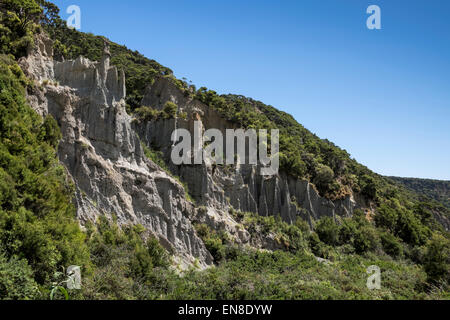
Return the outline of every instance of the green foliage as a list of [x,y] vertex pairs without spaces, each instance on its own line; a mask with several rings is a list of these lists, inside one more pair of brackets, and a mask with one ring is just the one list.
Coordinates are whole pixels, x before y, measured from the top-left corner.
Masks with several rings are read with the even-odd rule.
[[[375,257],[363,257],[355,255],[344,256],[330,264],[324,264],[318,261],[311,255],[300,252],[295,254],[281,251],[271,252],[262,252],[254,250],[241,250],[234,259],[227,260],[215,268],[211,268],[201,272],[193,271],[186,273],[182,279],[177,279],[174,284],[175,290],[170,290],[166,298],[171,299],[214,299],[225,300],[260,299],[264,300],[277,299],[285,300],[306,299],[330,300],[357,299],[425,299],[430,296],[416,289],[425,285],[425,273],[413,265],[395,262],[390,259]],[[381,268],[383,276],[383,285],[381,290],[368,290],[366,284],[367,279],[366,268],[371,265],[377,265]]]
[[331,217],[324,217],[317,222],[316,227],[316,232],[321,241],[327,244],[331,245],[335,245],[338,243],[339,237],[339,227]]
[[322,193],[322,194],[327,192],[327,191],[331,189],[330,185],[334,180],[334,174],[333,170],[329,167],[325,165],[321,164],[320,164],[316,167],[316,171],[315,176],[313,182]]
[[204,243],[208,251],[210,252],[214,259],[215,263],[219,263],[225,258],[226,254],[226,250],[225,245],[228,241],[226,234],[223,232],[219,233],[214,230],[210,229],[207,225],[203,224],[194,225],[198,235]]
[[427,179],[409,178],[405,178],[391,177],[389,178],[413,191],[421,195],[434,200],[438,202],[443,204],[450,210],[450,181],[443,181]]
[[388,232],[383,232],[385,233],[381,233],[380,237],[382,246],[385,252],[393,257],[401,257],[403,254],[403,247],[399,240],[395,236]]
[[161,111],[146,106],[142,106],[134,110],[134,114],[135,114],[138,121],[140,122],[155,121],[161,119],[173,119],[177,117],[178,110],[178,106],[173,102],[167,101],[164,106],[163,110]]
[[86,299],[155,299],[160,295],[159,290],[162,273],[172,274],[169,269],[170,261],[168,252],[163,248],[156,239],[150,236],[145,241],[145,229],[141,226],[124,226],[120,228],[116,223],[108,221],[105,217],[101,217],[97,224],[88,226],[89,236],[87,242],[93,264],[93,273],[83,280],[83,286],[82,297]]
[[134,110],[135,115],[136,115],[139,122],[145,122],[157,120],[162,116],[162,112],[146,106],[142,106]]
[[33,45],[33,34],[36,30],[41,16],[42,10],[38,3],[33,0],[3,0],[0,4],[0,53],[7,54],[12,54],[17,58],[24,56]]
[[376,214],[374,218],[375,222],[378,227],[385,228],[392,231],[396,230],[396,227],[398,219],[398,214],[396,210],[392,208],[385,204],[382,204],[378,209]]
[[369,199],[374,200],[376,199],[377,195],[377,189],[376,182],[374,178],[367,174],[363,176],[362,177],[360,183],[361,189],[361,193]]
[[40,294],[38,285],[35,281],[33,275],[33,271],[25,259],[19,259],[15,256],[7,259],[6,255],[0,252],[0,300],[25,300],[40,299]]
[[178,107],[176,104],[170,101],[167,101],[164,106],[163,111],[163,113],[166,119],[170,119],[175,118],[177,117]]
[[429,281],[433,283],[437,283],[440,281],[444,281],[448,286],[450,283],[450,243],[449,239],[443,236],[438,234],[434,234],[427,244],[426,248],[426,252],[424,258],[424,267],[428,277]]
[[48,117],[44,122],[26,103],[23,76],[15,63],[0,63],[0,140],[0,241],[8,258],[17,257],[21,260],[25,259],[34,272],[34,280],[40,285],[49,284],[54,271],[60,267],[75,264],[88,268],[88,253],[84,241],[84,235],[80,230],[75,217],[75,210],[71,202],[71,189],[66,180],[65,170],[59,165],[55,150],[59,134],[55,121]]
[[39,132],[38,137],[41,141],[45,141],[51,146],[56,149],[62,136],[60,129],[56,121],[51,115],[47,115],[45,118],[43,123],[41,127],[41,131]]
[[[301,221],[301,220],[294,224],[289,224],[281,220],[281,217],[277,216],[277,217],[272,216],[264,217],[254,213],[246,212],[240,212],[232,210],[231,212],[237,222],[242,224],[245,228],[252,236],[267,235],[272,234],[277,242],[287,251],[294,252],[305,249],[307,246],[305,237],[309,232],[309,226],[305,226]],[[306,232],[302,231],[302,227]]]
[[373,251],[379,247],[379,236],[374,227],[370,225],[364,225],[359,228],[355,234],[353,243],[356,253],[361,254],[368,251]]
[[376,225],[381,228],[388,230],[408,244],[415,245],[423,245],[431,232],[429,228],[422,222],[420,218],[424,218],[425,224],[431,218],[421,214],[415,214],[413,210],[409,210],[399,205],[397,201],[381,204],[374,218]]

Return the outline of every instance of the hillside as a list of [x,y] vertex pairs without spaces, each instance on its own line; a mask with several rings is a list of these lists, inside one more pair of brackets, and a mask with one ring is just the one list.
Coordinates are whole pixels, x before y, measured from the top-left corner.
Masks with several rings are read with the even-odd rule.
[[[72,264],[81,265],[83,272],[83,289],[70,295],[77,299],[449,299],[450,247],[447,211],[439,206],[443,198],[423,199],[418,192],[377,174],[356,161],[344,150],[313,134],[287,114],[273,107],[243,96],[222,95],[175,78],[171,70],[137,52],[98,36],[68,29],[58,15],[58,8],[47,0],[4,0],[0,6],[0,61],[1,65],[0,130],[0,273],[9,276],[0,278],[0,298],[17,299],[48,298],[53,283],[61,281],[58,271]],[[255,128],[280,128],[280,173],[271,177],[261,177],[254,166],[175,165],[170,161],[171,133],[179,127],[191,131],[196,120],[201,120],[204,129]],[[383,273],[383,289],[374,292],[366,287],[366,267],[378,265]]]
[[410,178],[392,177],[388,177],[391,179],[399,183],[407,188],[423,197],[427,197],[436,201],[442,204],[446,207],[450,209],[450,181],[435,180],[429,179]]

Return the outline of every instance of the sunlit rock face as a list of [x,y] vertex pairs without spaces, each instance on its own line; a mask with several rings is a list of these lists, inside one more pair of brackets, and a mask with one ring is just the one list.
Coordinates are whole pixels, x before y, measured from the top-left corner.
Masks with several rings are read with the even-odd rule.
[[29,95],[30,104],[41,115],[51,114],[60,125],[63,137],[58,150],[59,158],[66,168],[76,187],[76,202],[79,222],[95,221],[99,215],[116,216],[119,224],[142,224],[151,233],[160,239],[161,244],[175,253],[182,265],[186,266],[196,262],[201,268],[212,264],[212,257],[196,234],[189,217],[195,215],[196,208],[186,199],[183,187],[167,173],[145,157],[138,135],[132,129],[132,119],[125,110],[125,74],[109,64],[109,54],[106,49],[104,56],[100,62],[93,62],[81,57],[73,61],[56,62],[52,60],[51,44],[48,39],[40,38],[38,47],[26,58],[19,62],[29,77],[36,80],[43,88]]
[[[351,216],[358,205],[352,196],[336,201],[330,201],[320,196],[312,184],[306,181],[296,179],[283,172],[270,177],[261,176],[259,167],[254,165],[243,165],[230,167],[214,166],[205,162],[203,165],[187,166],[172,166],[172,171],[176,172],[187,184],[192,195],[197,199],[197,203],[216,210],[226,212],[230,208],[240,211],[254,212],[263,216],[278,215],[286,222],[293,223],[299,216],[310,222],[323,216],[338,217]],[[162,77],[149,87],[142,101],[142,105],[161,110],[166,102],[170,101],[178,105],[179,111],[187,114],[186,119],[168,119],[141,123],[136,125],[136,130],[147,145],[155,147],[163,151],[167,159],[170,159],[172,147],[171,134],[177,128],[188,129],[194,137],[194,121],[201,121],[204,131],[212,128],[221,130],[225,134],[226,129],[237,129],[236,125],[226,120],[208,106],[184,93],[168,78]]]
[[[239,226],[229,213],[231,208],[238,211],[258,213],[263,216],[279,216],[288,223],[293,223],[299,216],[313,225],[313,221],[323,216],[338,217],[350,216],[358,205],[352,196],[335,202],[320,197],[314,186],[307,181],[298,180],[281,171],[273,176],[261,176],[259,166],[245,164],[230,166],[216,166],[207,162],[200,165],[184,165],[176,166],[169,160],[173,144],[171,137],[175,129],[183,128],[193,133],[195,122],[201,121],[203,131],[213,128],[225,133],[226,129],[237,129],[236,125],[223,118],[214,110],[181,91],[170,79],[162,77],[149,86],[141,104],[162,110],[167,101],[175,102],[186,117],[142,122],[137,121],[125,111],[125,74],[110,64],[110,54],[106,46],[102,61],[94,62],[82,57],[69,61],[58,62],[53,60],[51,40],[39,36],[37,47],[19,62],[25,73],[42,88],[29,94],[28,99],[33,108],[42,116],[51,114],[60,125],[63,137],[58,150],[59,158],[66,168],[75,185],[75,201],[80,222],[94,221],[101,215],[116,216],[119,224],[141,224],[168,249],[174,252],[182,266],[191,265],[195,262],[203,268],[211,265],[213,259],[193,227],[194,222],[205,223],[213,228],[225,229],[237,243],[268,250],[280,249],[273,235],[250,236],[249,232]],[[170,174],[145,157],[141,143],[162,150],[171,172]],[[196,200],[196,206],[187,200],[183,186],[172,175],[177,174],[187,185],[191,196]]]

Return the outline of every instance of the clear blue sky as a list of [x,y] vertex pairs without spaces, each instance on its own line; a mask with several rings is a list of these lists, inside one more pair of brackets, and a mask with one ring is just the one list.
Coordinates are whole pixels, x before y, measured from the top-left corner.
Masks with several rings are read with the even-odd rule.
[[[294,1],[234,0],[150,1],[57,0],[63,18],[67,18],[66,9],[71,4],[80,5],[82,14],[82,31],[106,36],[116,42],[138,51],[172,69],[177,77],[186,77],[198,86],[205,86],[220,93],[242,94],[272,105],[291,114],[304,126],[322,138],[327,138],[346,150],[357,160],[380,174],[450,180],[450,0],[370,0],[298,0]],[[366,25],[366,8],[373,3],[381,7],[382,30],[367,30]]]

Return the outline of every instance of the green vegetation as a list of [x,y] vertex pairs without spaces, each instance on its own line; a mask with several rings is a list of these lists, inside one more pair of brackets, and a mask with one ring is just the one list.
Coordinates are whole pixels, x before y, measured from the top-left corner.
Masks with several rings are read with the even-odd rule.
[[170,101],[167,101],[164,106],[163,111],[164,116],[165,114],[165,118],[171,119],[172,118],[176,118],[178,111],[178,106],[174,103]]
[[450,210],[450,181],[444,181],[427,179],[409,178],[389,177],[389,178],[411,190],[421,195],[423,200],[432,199],[442,204]]
[[155,121],[161,119],[173,119],[177,117],[178,110],[178,106],[173,102],[167,101],[164,106],[162,111],[157,110],[147,106],[142,106],[134,110],[134,113],[138,122],[142,122]]
[[[322,229],[321,233],[337,235],[338,244],[332,247],[321,241],[315,232],[311,233],[301,220],[292,225],[277,221],[271,217],[261,217],[253,214],[232,211],[232,215],[250,231],[254,237],[262,233],[275,234],[289,242],[297,242],[298,246],[285,245],[283,250],[272,252],[240,247],[233,243],[224,230],[213,230],[204,224],[196,225],[198,233],[214,257],[217,267],[203,271],[190,270],[182,279],[175,279],[176,290],[165,296],[171,299],[431,299],[450,298],[447,291],[441,287],[430,286],[427,282],[427,273],[409,259],[394,258],[382,252],[378,241],[373,245],[363,246],[364,250],[359,249],[362,243],[369,243],[373,241],[371,232],[365,231],[347,238],[346,232],[352,224],[355,229],[366,225],[367,230],[374,230],[373,226],[360,215],[348,219],[338,227],[332,227],[329,219],[325,218],[320,224],[327,227]],[[366,268],[371,265],[380,266],[383,277],[381,290],[369,291],[366,286]],[[443,252],[430,243],[427,250],[437,253],[432,260],[433,270],[442,277],[444,271]],[[324,262],[318,261],[312,253],[317,254],[330,260]]]
[[[28,83],[20,69],[14,61],[1,55],[0,64],[0,133],[0,248],[2,252],[2,261],[7,261],[5,266],[16,265],[22,270],[16,274],[17,280],[30,284],[23,287],[25,291],[14,293],[25,298],[34,297],[34,291],[28,288],[33,287],[33,281],[42,287],[52,281],[53,273],[61,267],[76,263],[89,268],[88,250],[84,243],[85,235],[80,230],[75,217],[75,210],[71,202],[72,187],[66,181],[65,169],[59,163],[55,152],[60,136],[59,129],[54,118],[48,117],[43,121],[25,102],[25,87]],[[33,270],[31,278],[28,267]]]
[[11,54],[18,58],[26,55],[28,49],[33,46],[33,34],[37,31],[39,27],[38,25],[42,10],[38,3],[35,1],[23,0],[3,0],[0,4],[0,53],[7,54]]

